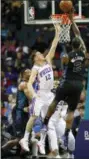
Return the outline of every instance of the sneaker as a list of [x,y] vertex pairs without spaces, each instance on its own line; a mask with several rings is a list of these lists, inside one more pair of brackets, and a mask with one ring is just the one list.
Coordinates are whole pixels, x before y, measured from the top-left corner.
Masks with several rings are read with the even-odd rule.
[[74,159],[74,155],[73,154],[69,154],[68,152],[67,158],[72,159]]
[[60,159],[61,158],[58,154],[55,158],[59,158]]
[[46,157],[49,158],[59,158],[60,159],[61,158],[60,155],[56,155],[56,156],[51,153]]
[[27,139],[26,141],[23,137],[23,139],[21,139],[19,143],[22,149],[28,152],[30,151],[29,147],[28,144],[29,146]]
[[43,143],[39,142],[38,142],[37,146],[38,144],[38,149],[40,153],[40,154],[45,155],[46,154],[45,149],[45,145]]

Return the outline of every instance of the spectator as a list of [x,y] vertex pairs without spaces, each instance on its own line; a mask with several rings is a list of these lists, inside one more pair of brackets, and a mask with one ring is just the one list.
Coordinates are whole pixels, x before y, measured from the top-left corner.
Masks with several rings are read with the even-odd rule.
[[1,90],[4,91],[7,84],[7,80],[5,76],[5,72],[3,71],[1,71]]
[[11,2],[9,1],[2,0],[1,3],[1,9],[2,13],[1,16],[2,14],[2,19],[5,19],[7,23],[7,19],[9,14],[11,10]]
[[12,42],[8,39],[7,38],[4,42],[4,44],[3,44],[1,49],[2,59],[4,59],[4,60],[8,57],[15,57],[15,49],[16,41],[14,39]]
[[29,67],[29,65],[28,60],[23,58],[23,56],[22,52],[18,52],[17,55],[15,62],[15,67],[18,73],[20,73],[23,68],[25,68]]
[[17,80],[18,74],[17,73],[12,67],[8,66],[6,72],[5,71],[5,76],[7,80],[7,87],[11,85],[13,80]]
[[17,48],[16,47],[16,52],[18,52],[22,51],[23,55],[28,58],[29,56],[29,47],[24,45],[23,42],[24,41],[20,41]]
[[11,12],[9,16],[10,20],[12,24],[16,24],[17,31],[18,30],[22,29],[21,28],[21,8],[22,2],[15,0],[13,1],[11,1]]
[[17,81],[13,80],[11,85],[7,87],[6,92],[6,94],[14,94],[15,93],[16,95],[17,91]]
[[80,123],[84,117],[84,103],[82,104],[78,104],[81,106],[78,107],[79,115],[75,117],[73,122],[72,129],[73,133],[76,138],[79,127]]
[[40,35],[36,40],[35,44],[33,45],[32,50],[37,50],[43,53],[44,53],[44,52],[48,47],[48,45],[44,42],[43,37],[43,35]]
[[2,41],[6,40],[7,37],[11,37],[11,33],[9,29],[7,27],[6,29],[5,23],[2,23],[1,26],[1,35]]

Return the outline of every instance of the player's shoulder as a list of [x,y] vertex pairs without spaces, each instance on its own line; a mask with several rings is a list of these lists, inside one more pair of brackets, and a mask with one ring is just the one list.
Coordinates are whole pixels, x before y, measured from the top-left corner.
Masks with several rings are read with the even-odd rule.
[[27,82],[23,81],[21,81],[18,87],[19,90],[24,90],[26,88],[27,84]]
[[38,71],[40,68],[40,66],[36,65],[35,64],[32,68],[32,70],[34,70]]

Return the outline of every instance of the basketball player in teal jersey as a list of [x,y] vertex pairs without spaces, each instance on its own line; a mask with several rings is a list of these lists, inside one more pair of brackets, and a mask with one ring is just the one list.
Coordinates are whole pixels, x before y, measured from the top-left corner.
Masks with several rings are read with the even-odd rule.
[[16,110],[15,114],[16,114],[15,120],[16,128],[20,130],[21,132],[22,130],[24,126],[23,127],[24,120],[23,120],[25,113],[24,112],[24,108],[29,106],[29,102],[31,98],[30,92],[27,87],[27,85],[30,75],[31,71],[28,69],[27,69],[21,72],[21,80],[18,86],[17,96],[16,103],[15,112]]
[[70,131],[72,124],[74,116],[74,112],[80,99],[80,95],[83,88],[83,82],[84,78],[82,70],[83,70],[85,58],[86,48],[82,38],[81,37],[80,32],[78,28],[73,19],[73,12],[71,13],[69,13],[69,17],[72,23],[72,28],[74,32],[75,36],[75,37],[72,41],[72,48],[73,48],[71,52],[69,54],[68,52],[68,57],[66,61],[65,62],[67,66],[66,69],[65,73],[60,83],[60,84],[57,89],[55,98],[52,103],[49,107],[46,117],[44,121],[44,122],[47,126],[49,119],[55,110],[56,107],[58,103],[62,100],[66,101],[68,104],[68,114],[66,120],[66,126],[65,135],[64,139],[66,147],[68,144],[68,135]]
[[[18,145],[19,143],[20,138],[23,136],[25,128],[28,118],[28,112],[27,114],[24,110],[24,108],[29,106],[29,101],[31,100],[30,96],[31,98],[30,91],[28,89],[27,85],[30,75],[31,71],[28,69],[26,69],[22,71],[20,75],[20,80],[18,86],[17,96],[16,101],[16,105],[13,110],[12,113],[13,123],[8,127],[7,131],[9,131],[11,133],[12,130],[12,134],[15,138],[6,143],[2,146],[2,150],[6,151],[7,150],[11,149],[13,147]],[[13,133],[14,131],[14,135]]]

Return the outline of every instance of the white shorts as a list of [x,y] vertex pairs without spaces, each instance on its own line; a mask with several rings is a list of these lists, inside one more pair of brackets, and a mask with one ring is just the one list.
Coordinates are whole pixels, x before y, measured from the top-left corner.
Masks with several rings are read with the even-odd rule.
[[44,118],[45,118],[48,108],[52,102],[54,98],[54,94],[51,92],[43,92],[39,91],[38,94],[39,97],[37,98],[32,100],[32,102],[30,106],[30,115],[34,115],[38,116],[41,115],[43,119]]
[[[59,147],[58,142],[58,141],[63,140],[63,136],[65,132],[66,124],[66,123],[63,118],[60,118],[60,120],[55,122],[55,121],[50,120],[48,126],[48,135],[50,148],[53,152],[55,149],[58,149],[58,145]],[[74,151],[75,149],[75,139],[71,131],[70,130],[68,144],[68,148],[70,151]]]
[[50,149],[51,151],[58,150],[59,147],[58,142],[60,138],[64,135],[66,124],[64,120],[65,119],[60,118],[60,120],[54,120],[56,121],[51,120],[52,118],[49,120],[48,127],[48,136]]

